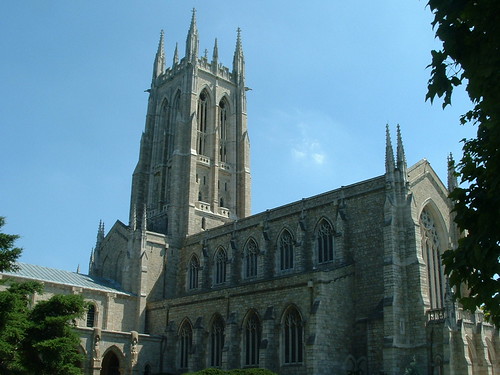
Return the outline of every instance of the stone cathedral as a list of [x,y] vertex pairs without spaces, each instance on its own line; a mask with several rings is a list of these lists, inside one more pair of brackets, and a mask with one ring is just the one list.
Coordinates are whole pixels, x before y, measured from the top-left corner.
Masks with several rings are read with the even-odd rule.
[[46,293],[34,299],[44,299],[56,293],[79,293],[91,304],[86,316],[76,323],[85,360],[81,365],[85,374],[179,374],[211,367],[224,369],[262,367],[284,375],[376,374],[401,375],[412,363],[421,374],[500,374],[500,339],[498,329],[484,321],[482,313],[469,314],[453,302],[439,259],[441,252],[456,245],[459,234],[453,223],[448,191],[457,185],[451,170],[446,187],[425,159],[408,168],[399,127],[393,145],[388,127],[386,131],[385,174],[250,216],[251,187],[249,129],[247,125],[245,62],[239,29],[231,69],[220,63],[216,39],[211,58],[200,55],[196,19],[194,11],[182,59],[176,46],[171,66],[167,68],[162,31],[154,63],[144,132],[141,137],[139,159],[133,172],[129,224],[117,221],[106,234],[101,222],[87,275],[20,263],[20,272],[7,276],[44,281]]

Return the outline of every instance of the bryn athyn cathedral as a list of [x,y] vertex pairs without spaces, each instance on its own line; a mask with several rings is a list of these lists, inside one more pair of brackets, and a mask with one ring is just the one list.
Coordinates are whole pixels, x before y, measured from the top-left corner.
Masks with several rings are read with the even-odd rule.
[[239,29],[231,68],[221,64],[216,39],[212,55],[200,57],[198,29],[193,11],[183,58],[176,47],[169,66],[164,51],[163,31],[154,60],[145,127],[140,142],[139,158],[132,179],[129,223],[117,221],[106,234],[101,222],[87,275],[25,264],[10,278],[42,280],[46,293],[33,299],[44,299],[56,293],[81,294],[91,303],[85,317],[76,323],[85,360],[81,364],[85,375],[181,374],[206,368],[266,368],[283,375],[326,375],[337,374],[402,375],[410,368],[416,368],[419,374],[500,374],[500,339],[498,329],[484,321],[482,313],[466,313],[454,301],[440,262],[440,253],[456,245],[459,234],[453,222],[448,192],[457,185],[451,170],[445,186],[425,159],[407,167],[400,129],[392,139],[388,128],[386,134],[384,174],[251,216],[250,128],[247,119],[244,52]]

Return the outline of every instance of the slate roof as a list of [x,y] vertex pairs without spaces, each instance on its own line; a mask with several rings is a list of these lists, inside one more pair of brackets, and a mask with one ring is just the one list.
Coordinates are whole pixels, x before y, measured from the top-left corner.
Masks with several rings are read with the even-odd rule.
[[120,285],[112,280],[100,278],[88,275],[35,265],[18,262],[19,270],[16,272],[2,272],[2,274],[9,276],[38,281],[84,288],[88,289],[127,295],[132,295],[132,294],[121,289]]

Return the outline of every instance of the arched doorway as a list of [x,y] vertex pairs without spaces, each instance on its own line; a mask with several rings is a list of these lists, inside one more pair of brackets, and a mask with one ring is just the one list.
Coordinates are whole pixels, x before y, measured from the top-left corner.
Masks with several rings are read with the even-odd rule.
[[101,370],[100,375],[120,375],[120,362],[118,357],[113,351],[109,351],[104,357],[102,362],[102,366]]

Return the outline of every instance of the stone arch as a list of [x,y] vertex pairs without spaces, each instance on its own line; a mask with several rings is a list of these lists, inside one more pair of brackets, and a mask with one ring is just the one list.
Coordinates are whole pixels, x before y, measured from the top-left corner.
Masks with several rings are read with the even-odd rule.
[[213,273],[213,281],[215,285],[225,284],[227,277],[227,271],[228,257],[227,252],[224,247],[221,245],[217,247],[217,248],[214,254],[213,261],[214,268]]
[[445,301],[445,279],[441,259],[442,252],[448,247],[447,237],[448,237],[443,218],[434,202],[428,199],[419,214],[420,238],[420,247],[419,251],[426,266],[427,293],[430,309],[443,309]]
[[198,155],[203,155],[209,157],[211,153],[210,135],[213,130],[212,115],[211,117],[212,109],[212,100],[210,90],[206,84],[200,91],[197,102],[196,120],[197,126],[197,139],[196,148]]
[[123,354],[119,348],[115,344],[107,349],[103,355],[102,363],[101,368],[100,375],[124,375],[125,358]]
[[260,345],[262,334],[262,319],[255,309],[251,308],[246,313],[242,322],[242,333],[241,337],[242,341],[242,353],[241,357],[242,361],[242,366],[257,366],[259,363],[260,349]]
[[146,365],[144,367],[143,375],[152,375],[152,366],[148,363],[146,363]]
[[85,317],[85,326],[91,328],[98,327],[99,307],[97,301],[93,300],[89,300],[91,301],[85,301],[89,304],[88,305],[87,311]]
[[198,289],[200,284],[200,274],[201,264],[198,256],[194,253],[192,253],[186,266],[186,289],[191,290]]
[[177,351],[178,365],[180,369],[188,369],[190,362],[190,355],[192,351],[193,341],[193,325],[190,320],[190,319],[186,317],[182,321],[179,326],[177,336],[178,340]]
[[281,330],[280,339],[280,349],[281,363],[286,364],[298,364],[304,362],[304,320],[299,308],[294,304],[290,304],[285,307],[281,316],[280,323]]
[[88,365],[87,360],[87,352],[83,346],[81,345],[83,344],[79,344],[77,348],[77,350],[78,354],[82,356],[81,360],[77,362],[77,366],[85,372],[87,365]]
[[293,269],[295,266],[296,257],[295,254],[295,239],[292,230],[285,226],[278,235],[276,242],[276,267],[278,271],[284,271]]
[[243,274],[243,278],[252,278],[258,276],[259,264],[259,260],[260,250],[259,245],[255,238],[251,236],[247,239],[243,248],[243,265],[242,270]]
[[325,216],[321,216],[317,221],[314,229],[314,246],[313,257],[314,255],[313,264],[319,264],[332,262],[336,256],[335,251],[335,231],[334,226],[331,220]]
[[348,355],[344,361],[344,370],[347,375],[353,375],[356,373],[357,369],[357,364],[355,359],[354,356],[350,355]]
[[212,317],[209,324],[209,341],[208,362],[211,367],[220,367],[222,364],[222,353],[225,341],[225,322],[220,313],[215,313]]
[[472,370],[472,374],[474,374],[477,363],[477,354],[476,349],[474,343],[472,339],[469,335],[466,335],[465,337],[467,344],[467,354],[469,365],[471,366]]

